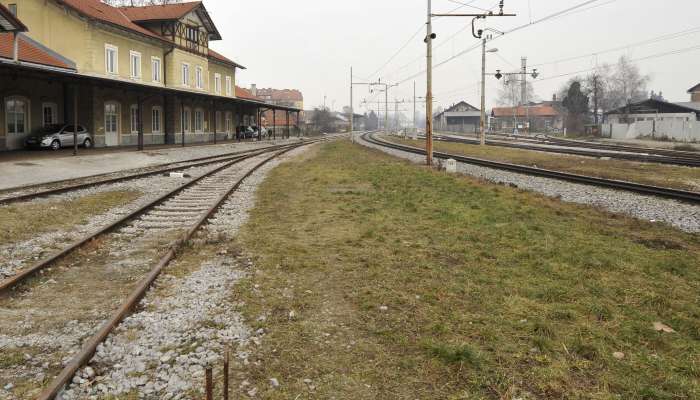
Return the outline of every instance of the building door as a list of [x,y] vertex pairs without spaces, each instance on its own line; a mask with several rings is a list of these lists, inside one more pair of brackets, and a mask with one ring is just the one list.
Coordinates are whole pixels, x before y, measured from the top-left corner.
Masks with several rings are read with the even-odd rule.
[[119,107],[117,103],[105,103],[105,146],[119,146]]
[[25,98],[17,97],[11,97],[6,100],[5,108],[6,112],[5,118],[6,122],[6,147],[10,150],[19,149],[23,148],[23,143],[30,130],[29,123],[29,102]]

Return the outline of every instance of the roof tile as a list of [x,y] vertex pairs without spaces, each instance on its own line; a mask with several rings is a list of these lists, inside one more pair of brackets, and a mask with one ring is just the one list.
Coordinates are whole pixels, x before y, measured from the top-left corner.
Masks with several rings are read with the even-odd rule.
[[[28,38],[20,34],[19,41],[19,60],[25,62],[49,66],[74,70],[74,67],[35,44]],[[0,58],[12,59],[14,50],[12,33],[0,33]]]

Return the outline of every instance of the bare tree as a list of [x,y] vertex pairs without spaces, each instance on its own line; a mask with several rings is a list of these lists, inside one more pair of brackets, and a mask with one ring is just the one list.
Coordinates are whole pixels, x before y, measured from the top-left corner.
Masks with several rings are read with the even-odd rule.
[[628,104],[644,100],[648,98],[648,93],[647,86],[650,80],[649,75],[642,75],[639,69],[636,65],[631,63],[627,57],[623,56],[612,69],[612,73],[607,78],[608,91],[607,96],[609,102],[608,109],[613,109],[622,107]]
[[592,110],[595,120],[599,122],[597,117],[604,112],[623,107],[629,104],[647,99],[647,85],[651,78],[647,75],[642,75],[638,67],[623,56],[616,65],[603,64],[595,69],[592,73],[584,77],[578,76],[572,78],[563,85],[557,94],[560,99],[565,98],[573,82],[581,82],[581,92],[590,97]]
[[[502,106],[518,106],[521,102],[522,95],[521,90],[520,80],[514,77],[505,77],[501,82],[496,103]],[[527,102],[535,102],[539,100],[534,91],[533,85],[529,81],[527,84]]]

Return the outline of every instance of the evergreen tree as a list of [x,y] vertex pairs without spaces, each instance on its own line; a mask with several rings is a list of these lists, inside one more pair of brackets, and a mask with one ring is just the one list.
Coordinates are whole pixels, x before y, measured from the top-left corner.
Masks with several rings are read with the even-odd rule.
[[589,111],[589,97],[582,92],[581,82],[576,81],[571,84],[566,97],[563,102],[563,106],[567,109],[568,113],[567,118],[567,128],[570,133],[583,133],[584,127],[585,119]]

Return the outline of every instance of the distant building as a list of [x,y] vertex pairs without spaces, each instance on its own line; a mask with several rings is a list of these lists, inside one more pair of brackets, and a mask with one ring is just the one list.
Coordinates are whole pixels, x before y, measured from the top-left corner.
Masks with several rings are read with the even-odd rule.
[[[291,107],[303,109],[304,100],[301,91],[294,89],[274,89],[270,88],[258,89],[254,83],[249,90],[252,95],[263,102],[277,106]],[[275,112],[269,110],[263,113],[263,124],[271,129],[286,128],[287,124],[287,114],[284,112]],[[297,125],[296,116],[289,116],[291,125]],[[304,118],[301,115],[299,123]]]
[[700,121],[700,102],[687,102],[673,103],[652,99],[648,99],[643,101],[635,103],[610,111],[606,113],[606,122],[614,124],[629,124],[637,122],[650,121],[665,121],[670,120],[687,121]]
[[479,132],[480,128],[481,112],[480,110],[464,101],[461,101],[442,112],[434,116],[434,129],[438,131],[465,133],[474,133]]
[[533,132],[549,132],[559,130],[563,130],[564,124],[565,111],[555,97],[552,101],[548,101],[540,103],[532,103],[526,106],[510,107],[497,107],[493,109],[491,114],[492,118],[490,127],[492,131],[510,133],[514,132],[516,128],[520,133]]
[[[700,141],[700,102],[693,101],[673,103],[652,99],[648,99],[643,101],[635,103],[605,113],[606,119],[603,127],[603,136],[618,139],[632,139],[642,137],[653,139],[668,139],[684,141]],[[693,93],[689,91],[692,100]]]
[[250,89],[251,93],[258,98],[263,101],[270,104],[278,105],[303,109],[303,104],[304,100],[301,91],[294,89],[277,89],[267,88],[261,89],[257,88],[255,84],[253,84]]
[[688,90],[688,92],[691,96],[691,102],[700,102],[700,84],[699,84]]

